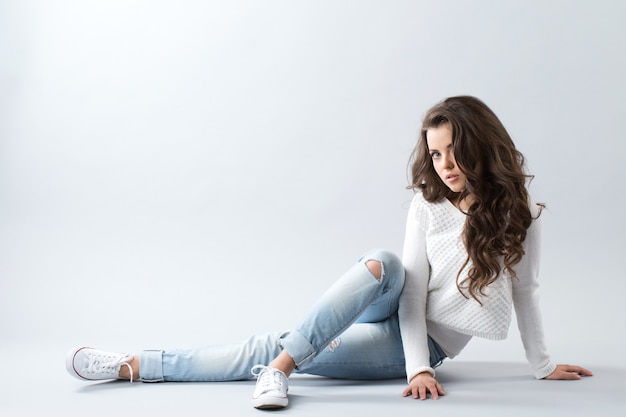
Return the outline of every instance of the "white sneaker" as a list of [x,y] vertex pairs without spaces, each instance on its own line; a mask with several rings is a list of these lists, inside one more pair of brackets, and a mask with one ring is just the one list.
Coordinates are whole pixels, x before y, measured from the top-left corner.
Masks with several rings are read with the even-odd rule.
[[283,408],[288,405],[288,396],[287,398],[288,387],[287,376],[280,370],[266,366],[260,365],[256,365],[251,369],[251,373],[258,378],[252,398],[252,403],[255,408],[260,409],[272,409]]
[[98,380],[119,379],[119,372],[122,365],[127,365],[131,376],[130,380],[132,383],[133,377],[133,371],[131,366],[128,362],[134,357],[128,354],[106,352],[87,347],[76,347],[68,352],[66,359],[66,367],[68,372],[73,376],[82,380]]

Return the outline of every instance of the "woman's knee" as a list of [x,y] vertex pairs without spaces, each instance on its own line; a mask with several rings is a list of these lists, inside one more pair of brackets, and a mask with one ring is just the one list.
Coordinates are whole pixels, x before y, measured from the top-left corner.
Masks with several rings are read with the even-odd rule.
[[391,251],[383,249],[374,249],[367,252],[361,259],[365,264],[368,269],[379,282],[386,277],[392,277],[404,279],[404,269],[400,258]]
[[372,275],[379,281],[381,282],[383,269],[382,262],[377,260],[369,260],[364,263]]

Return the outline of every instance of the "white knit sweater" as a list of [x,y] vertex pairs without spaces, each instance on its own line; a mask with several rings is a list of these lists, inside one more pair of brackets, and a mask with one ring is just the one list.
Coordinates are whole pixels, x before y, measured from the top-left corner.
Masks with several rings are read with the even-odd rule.
[[[427,371],[434,375],[434,370],[430,367],[427,340],[428,334],[435,339],[450,358],[455,357],[473,336],[496,340],[506,339],[514,306],[518,325],[528,361],[536,378],[544,378],[554,371],[556,366],[551,362],[545,346],[538,300],[538,272],[540,248],[540,220],[534,220],[529,229],[524,244],[525,255],[515,267],[517,278],[513,279],[503,272],[495,282],[486,288],[487,297],[481,298],[482,306],[472,298],[465,298],[458,290],[456,284],[457,271],[468,256],[461,239],[466,216],[446,199],[436,203],[428,203],[419,191],[414,197],[409,210],[403,254],[403,262],[406,273],[406,281],[400,300],[399,318],[406,363],[407,377],[409,381],[418,373]],[[460,276],[466,276],[469,265]]]

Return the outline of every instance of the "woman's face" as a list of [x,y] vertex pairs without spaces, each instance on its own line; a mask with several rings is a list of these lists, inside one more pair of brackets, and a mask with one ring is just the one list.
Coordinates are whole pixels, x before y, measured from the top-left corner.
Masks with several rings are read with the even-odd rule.
[[427,146],[432,159],[433,167],[443,182],[454,192],[460,192],[465,189],[467,178],[461,171],[457,165],[455,159],[453,152],[452,133],[449,123],[445,123],[427,130],[426,135]]

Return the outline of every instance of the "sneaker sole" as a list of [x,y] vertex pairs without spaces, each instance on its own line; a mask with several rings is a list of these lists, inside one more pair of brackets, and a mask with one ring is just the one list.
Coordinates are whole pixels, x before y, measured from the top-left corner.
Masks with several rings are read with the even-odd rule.
[[255,409],[279,409],[287,407],[288,403],[288,398],[284,397],[266,397],[262,398],[252,399],[252,403]]

